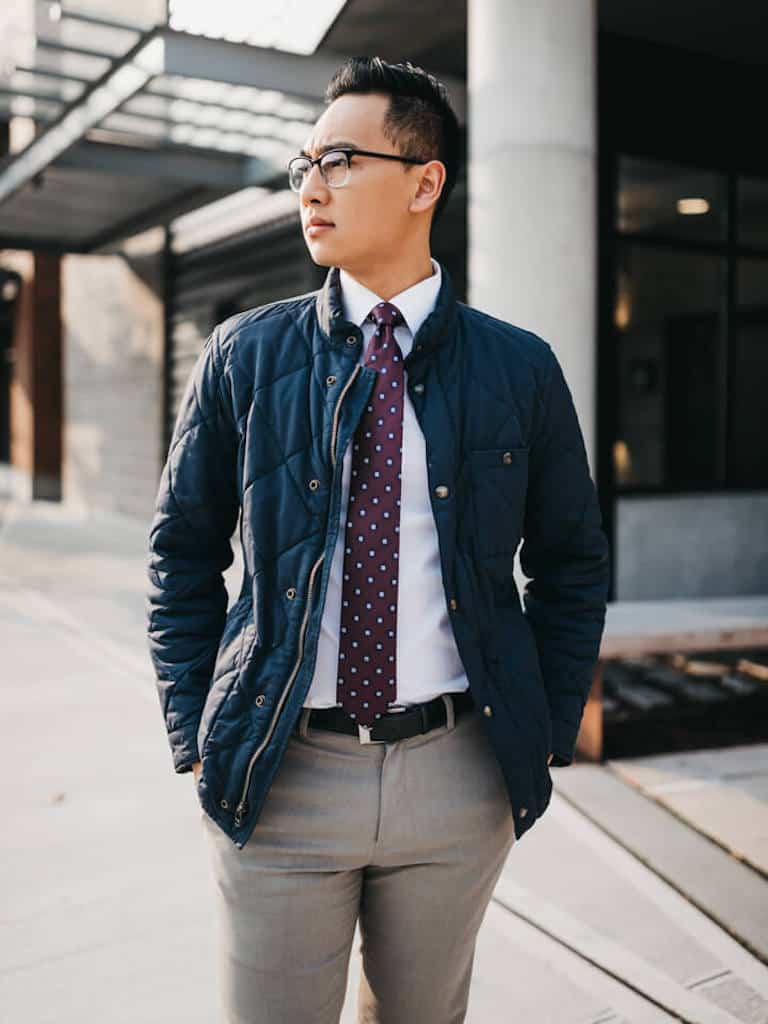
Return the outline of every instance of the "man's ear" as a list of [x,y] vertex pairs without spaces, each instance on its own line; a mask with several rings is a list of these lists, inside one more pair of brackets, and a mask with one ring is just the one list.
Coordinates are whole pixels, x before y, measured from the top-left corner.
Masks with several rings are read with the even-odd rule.
[[412,165],[418,174],[418,186],[415,194],[409,204],[409,211],[416,213],[427,211],[436,204],[444,186],[447,172],[444,164],[438,160],[433,160],[422,166]]

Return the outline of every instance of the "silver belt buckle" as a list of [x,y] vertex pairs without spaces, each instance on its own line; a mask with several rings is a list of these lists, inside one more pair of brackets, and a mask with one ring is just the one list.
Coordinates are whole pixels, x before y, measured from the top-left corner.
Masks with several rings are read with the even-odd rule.
[[377,743],[386,743],[386,740],[373,740],[370,735],[371,728],[366,725],[358,723],[358,730],[360,742],[362,744]]

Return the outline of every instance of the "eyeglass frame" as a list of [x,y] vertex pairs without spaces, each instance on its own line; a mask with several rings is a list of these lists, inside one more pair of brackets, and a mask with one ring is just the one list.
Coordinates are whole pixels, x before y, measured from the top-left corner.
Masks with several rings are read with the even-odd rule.
[[[314,158],[301,154],[294,157],[288,162],[288,172],[290,189],[298,194],[301,189],[294,189],[291,183],[291,176],[290,169],[295,160],[306,160],[310,165],[304,177],[311,173],[312,167],[316,165],[320,166],[320,172],[324,182],[329,188],[341,188],[346,187],[351,169],[351,156],[358,155],[394,160],[410,164],[424,164],[430,161],[396,155],[363,150],[349,147],[334,147]],[[343,185],[330,185],[326,180],[320,165],[322,160],[333,153],[341,153],[345,155],[347,163],[347,178]]]

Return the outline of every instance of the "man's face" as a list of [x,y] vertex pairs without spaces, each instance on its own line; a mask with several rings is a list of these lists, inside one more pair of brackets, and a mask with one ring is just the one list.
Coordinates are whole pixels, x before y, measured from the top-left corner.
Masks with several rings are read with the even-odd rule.
[[[409,211],[409,204],[416,193],[423,165],[408,165],[397,161],[352,155],[349,180],[343,187],[335,188],[327,186],[317,165],[306,175],[299,197],[303,234],[313,261],[320,266],[337,266],[351,271],[364,271],[392,259],[414,228],[414,214]],[[381,94],[346,94],[339,97],[328,106],[316,123],[303,148],[306,154],[315,157],[330,148],[346,146],[381,153],[403,155],[382,132],[383,119],[389,103],[389,97]],[[312,230],[310,222],[315,219],[330,222],[331,226]]]

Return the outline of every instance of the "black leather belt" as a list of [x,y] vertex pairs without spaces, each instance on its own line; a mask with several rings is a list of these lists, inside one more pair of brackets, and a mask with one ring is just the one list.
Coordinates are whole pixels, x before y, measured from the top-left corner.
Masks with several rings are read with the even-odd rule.
[[[430,701],[412,705],[400,711],[391,711],[377,721],[369,728],[357,724],[341,707],[319,708],[311,709],[307,725],[312,728],[321,728],[359,736],[361,743],[376,742],[393,742],[427,732],[434,728],[445,725],[447,721],[447,707],[441,695]],[[455,719],[475,705],[469,690],[458,693],[447,693],[443,695],[453,702]],[[301,714],[293,731],[300,731]]]

